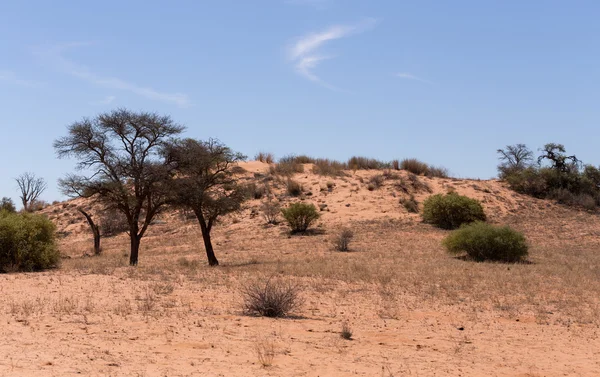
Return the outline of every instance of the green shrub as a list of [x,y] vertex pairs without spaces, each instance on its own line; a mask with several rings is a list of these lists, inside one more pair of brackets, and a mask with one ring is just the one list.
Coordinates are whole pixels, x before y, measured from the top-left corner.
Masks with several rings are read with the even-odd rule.
[[486,217],[481,204],[478,200],[459,195],[455,193],[450,193],[445,195],[439,194],[431,196],[424,201],[423,210],[423,218],[425,222],[431,223],[443,229],[455,229],[463,224],[478,221],[485,221]]
[[37,271],[55,267],[59,264],[60,255],[55,242],[55,225],[44,216],[26,213],[19,214],[6,211],[0,211],[0,272],[21,271]]
[[16,212],[16,208],[13,201],[9,198],[7,197],[3,197],[0,201],[0,211],[6,211],[11,213],[15,213]]
[[316,208],[313,204],[299,203],[294,203],[289,205],[287,209],[282,209],[283,216],[290,226],[293,233],[301,232],[305,232],[312,223],[317,220],[320,216]]
[[518,262],[524,260],[528,253],[528,247],[525,236],[521,233],[514,230],[507,226],[495,226],[482,222],[475,222],[475,223],[464,225],[459,229],[452,232],[449,236],[444,239],[443,243],[449,252],[454,254],[466,252],[468,256],[475,260],[480,261],[490,260],[491,261]]

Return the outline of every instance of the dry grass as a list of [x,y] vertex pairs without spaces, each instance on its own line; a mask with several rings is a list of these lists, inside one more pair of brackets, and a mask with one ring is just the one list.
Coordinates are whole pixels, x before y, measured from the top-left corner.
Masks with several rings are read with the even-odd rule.
[[274,156],[272,153],[264,152],[260,152],[255,156],[255,160],[258,161],[265,163],[270,164],[274,163]]

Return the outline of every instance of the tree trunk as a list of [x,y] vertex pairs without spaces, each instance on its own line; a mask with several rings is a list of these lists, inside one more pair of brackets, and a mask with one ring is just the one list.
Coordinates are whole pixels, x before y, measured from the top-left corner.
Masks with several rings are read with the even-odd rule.
[[215,255],[210,236],[211,226],[212,224],[207,225],[204,218],[203,214],[199,211],[195,211],[198,220],[200,225],[204,243],[209,265],[212,266],[218,266],[219,263]]
[[214,252],[213,247],[211,242],[210,233],[209,231],[204,231],[203,229],[202,234],[203,238],[207,256],[209,265],[212,266],[218,266],[219,264]]
[[96,255],[100,255],[101,253],[100,241],[101,237],[98,225],[94,223],[94,222],[91,216],[83,210],[82,209],[78,209],[86,218],[87,221],[93,233],[94,241],[94,254]]
[[135,233],[131,233],[130,236],[130,242],[131,246],[130,255],[130,260],[129,262],[130,266],[137,266],[138,262],[138,258],[140,242],[140,238]]

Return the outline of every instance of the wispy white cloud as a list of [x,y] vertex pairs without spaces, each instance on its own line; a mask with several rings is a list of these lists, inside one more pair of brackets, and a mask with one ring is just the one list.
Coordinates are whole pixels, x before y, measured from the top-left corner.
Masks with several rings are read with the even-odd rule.
[[181,93],[170,93],[159,91],[153,88],[145,86],[141,86],[119,78],[98,75],[94,73],[87,67],[77,63],[69,59],[64,55],[67,50],[77,47],[90,45],[86,43],[71,43],[62,45],[48,46],[39,48],[34,51],[40,58],[57,69],[70,75],[76,77],[94,85],[107,88],[127,91],[149,99],[174,104],[180,107],[189,107],[191,104],[189,97],[185,94]]
[[116,98],[116,96],[112,96],[112,95],[110,96],[106,96],[104,99],[96,101],[91,102],[92,105],[108,105],[114,102]]
[[411,80],[417,81],[431,85],[433,84],[431,81],[423,79],[419,77],[409,73],[403,72],[399,73],[396,73],[395,76],[402,79]]
[[15,85],[27,87],[40,87],[41,83],[33,81],[22,79],[16,75],[13,71],[4,70],[0,70],[0,82],[3,82]]
[[293,62],[296,72],[308,79],[330,89],[337,90],[337,88],[327,83],[314,73],[315,68],[319,65],[320,62],[334,58],[334,56],[321,54],[317,51],[327,42],[339,39],[363,32],[375,26],[377,20],[369,18],[355,25],[334,25],[325,30],[318,32],[310,33],[299,38],[288,49],[288,58]]

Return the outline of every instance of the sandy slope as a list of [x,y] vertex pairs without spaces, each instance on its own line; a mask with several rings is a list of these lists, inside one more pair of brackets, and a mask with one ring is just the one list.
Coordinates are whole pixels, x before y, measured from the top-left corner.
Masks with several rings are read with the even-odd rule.
[[[325,206],[315,235],[289,237],[285,225],[265,226],[259,209],[263,200],[251,200],[243,212],[226,218],[213,232],[221,267],[206,268],[197,225],[174,212],[163,214],[143,241],[139,268],[126,267],[127,240],[124,235],[103,240],[104,256],[82,257],[91,248],[85,220],[74,210],[82,201],[58,204],[45,210],[62,231],[61,250],[68,257],[60,270],[41,273],[0,275],[0,316],[3,341],[0,345],[0,376],[351,376],[595,376],[600,369],[599,313],[600,273],[600,230],[597,215],[576,211],[513,193],[498,182],[423,178],[431,190],[407,188],[407,173],[386,179],[381,189],[367,190],[370,177],[383,172],[359,171],[337,179],[312,175],[308,165],[305,173],[294,175],[304,188],[303,200]],[[419,215],[407,213],[398,200],[413,194],[420,202],[429,195],[452,190],[482,200],[492,223],[508,223],[526,233],[532,244],[529,266],[465,262],[446,255],[439,243],[446,233],[421,223]],[[298,283],[304,303],[293,318],[275,319],[253,317],[243,314],[241,289],[266,276],[275,276]],[[332,252],[331,238],[344,226],[355,230],[351,253]],[[254,161],[246,165],[248,181],[263,180],[269,166]],[[283,204],[300,199],[286,197],[284,179],[267,182]],[[256,349],[274,349],[272,366],[262,366]],[[353,331],[353,340],[343,340],[338,333],[346,322]]]

